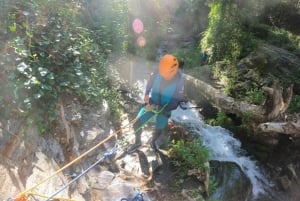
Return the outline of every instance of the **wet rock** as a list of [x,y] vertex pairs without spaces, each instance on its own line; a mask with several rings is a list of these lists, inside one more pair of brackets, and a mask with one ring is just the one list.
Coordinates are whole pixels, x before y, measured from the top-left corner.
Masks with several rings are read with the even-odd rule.
[[94,186],[94,188],[102,190],[106,189],[111,183],[113,180],[115,176],[112,172],[106,171],[101,171],[97,179],[97,183]]
[[292,183],[288,177],[288,176],[285,175],[278,178],[278,179],[282,189],[286,191],[291,187],[291,183]]
[[249,179],[242,171],[239,166],[234,163],[230,162],[211,161],[210,164],[211,168],[211,172],[210,173],[213,179],[212,182],[213,182],[217,185],[216,187],[216,191],[210,196],[213,198],[224,201],[241,200],[246,200],[250,193],[251,193],[252,189],[251,183]]
[[129,198],[134,196],[135,194],[135,189],[139,187],[133,182],[127,181],[122,179],[118,177],[114,178],[109,185],[107,185],[105,189],[98,189],[94,188],[92,198],[91,200],[100,200],[104,201],[119,200],[122,198]]
[[187,201],[202,201],[206,200],[200,195],[202,194],[196,194],[196,196],[193,190],[182,189],[181,193],[184,198],[186,198]]
[[189,170],[188,173],[189,176],[194,175],[198,179],[200,184],[199,185],[199,189],[202,194],[207,196],[208,198],[209,194],[209,171],[210,167],[209,162],[204,163],[205,169],[201,169],[201,168]]

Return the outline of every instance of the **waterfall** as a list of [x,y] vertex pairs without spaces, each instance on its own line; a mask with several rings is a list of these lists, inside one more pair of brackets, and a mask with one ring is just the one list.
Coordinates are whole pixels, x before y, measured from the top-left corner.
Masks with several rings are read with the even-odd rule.
[[204,123],[198,111],[193,109],[182,110],[179,106],[176,110],[172,111],[171,119],[185,126],[190,130],[200,135],[204,146],[208,148],[210,152],[210,159],[225,162],[232,162],[238,165],[251,182],[252,186],[252,197],[254,198],[259,195],[267,193],[265,191],[266,186],[270,186],[271,185],[265,175],[258,166],[256,161],[252,160],[241,147],[241,142],[233,137],[232,133],[225,129],[219,126],[211,126]]

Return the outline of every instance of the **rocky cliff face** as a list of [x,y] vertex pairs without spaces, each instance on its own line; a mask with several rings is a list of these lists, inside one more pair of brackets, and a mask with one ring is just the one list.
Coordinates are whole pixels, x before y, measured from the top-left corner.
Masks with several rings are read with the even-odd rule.
[[152,180],[152,172],[154,163],[157,164],[159,159],[149,144],[149,142],[152,132],[145,132],[142,139],[143,144],[140,150],[132,154],[126,154],[120,145],[124,142],[126,146],[134,138],[129,120],[124,116],[124,124],[121,130],[115,131],[112,126],[109,120],[109,109],[105,103],[101,106],[97,108],[89,108],[79,105],[75,99],[69,97],[57,104],[61,112],[57,117],[56,127],[53,132],[44,136],[40,136],[35,125],[25,126],[24,121],[20,120],[1,120],[0,135],[0,155],[1,159],[0,164],[0,181],[3,185],[0,186],[0,200],[19,197],[24,193],[37,199],[43,198],[41,196],[57,198],[60,197],[67,198],[71,198],[77,201],[100,200],[104,201],[117,200],[124,198],[132,198],[138,195],[138,190],[142,191],[145,186],[146,182]]
[[[109,135],[112,130],[110,123],[108,120],[109,111],[107,107],[102,106],[93,110],[85,108],[75,112],[74,108],[63,105],[65,116],[65,121],[58,122],[56,131],[45,136],[40,136],[35,125],[24,127],[24,120],[1,120],[0,136],[1,138],[0,155],[1,159],[0,164],[0,181],[2,184],[0,187],[0,199],[3,200],[9,198],[13,198],[23,192],[28,190],[42,195],[49,196],[56,192],[86,169],[107,151],[106,148],[111,146],[115,139],[113,138],[75,164],[67,168],[63,171],[56,172],[62,167],[70,162]],[[86,175],[76,182],[76,185],[71,185],[57,195],[60,197],[72,198],[76,200],[96,200],[100,199],[99,194],[95,189],[99,184],[98,179],[100,171],[99,168],[92,171],[86,177]],[[68,139],[66,132],[68,126],[70,137]],[[85,118],[77,118],[80,116]],[[63,123],[67,122],[67,125]]]

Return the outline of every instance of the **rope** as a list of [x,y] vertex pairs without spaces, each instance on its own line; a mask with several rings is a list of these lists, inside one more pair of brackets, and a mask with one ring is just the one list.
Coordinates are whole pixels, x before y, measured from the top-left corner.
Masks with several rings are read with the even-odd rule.
[[[132,134],[128,135],[120,142],[119,143],[121,146],[125,144],[128,140],[129,142],[129,138],[133,135],[135,134],[144,127],[147,123],[151,121],[159,114],[165,109],[168,104],[168,103],[166,104],[158,110],[159,109],[154,109],[154,108],[149,111],[154,113],[155,114],[151,117],[139,127],[135,130]],[[144,112],[141,116],[145,114],[146,112],[150,112],[148,111],[144,111]],[[137,120],[139,118],[136,118],[136,122]]]
[[37,184],[28,189],[17,195],[17,198],[21,198],[29,192],[31,192],[31,191],[55,176],[59,173],[66,169],[93,151],[101,145],[108,141],[110,139],[114,136],[121,132],[122,130],[123,129],[136,122],[138,118],[136,118],[130,122],[126,125],[121,128],[117,131],[109,136],[99,143],[84,153],[82,154],[78,157],[61,168],[53,173],[53,174],[45,178]]
[[[116,147],[109,152],[104,154],[104,156],[93,164],[88,168],[72,180],[66,184],[60,189],[49,197],[48,197],[46,201],[50,201],[51,197],[52,198],[64,190],[70,185],[75,182],[81,177],[87,173],[90,170],[104,160],[109,158],[113,156],[116,153],[117,149]],[[154,115],[134,132],[133,133],[133,134],[140,130],[141,128],[159,114],[166,106],[166,105],[163,107],[158,111],[150,111],[154,113]],[[146,112],[147,112],[146,110],[143,114]],[[120,148],[119,146],[118,149]],[[141,200],[136,200],[139,201]],[[141,201],[143,201],[142,199]]]
[[[17,195],[16,201],[24,201],[28,200],[26,195],[30,194],[31,191],[55,176],[78,161],[80,160],[87,155],[106,142],[114,136],[130,125],[135,123],[138,119],[138,117],[137,117],[126,125],[114,133],[110,135],[106,138],[90,149],[61,168],[48,177],[45,178],[37,184],[21,193]],[[106,158],[112,156],[116,151],[116,149],[114,149],[109,153],[104,154],[104,156],[93,164],[83,172],[71,181],[65,185],[59,190],[50,196],[47,200],[48,201],[66,188],[71,184],[76,181],[99,163]],[[138,131],[143,128],[143,126],[153,119],[154,118],[160,113],[164,110],[168,103],[158,110],[152,109],[153,110],[149,110],[155,114],[151,117],[135,131],[132,133],[134,134]],[[126,138],[122,141],[127,141],[128,139]],[[147,110],[143,113],[148,112]]]
[[143,193],[142,193],[138,190],[137,194],[132,198],[121,198],[121,200],[119,201],[145,201],[144,198],[144,196],[147,196],[147,201],[151,201],[147,194]]
[[[28,195],[33,197],[36,196],[43,198],[47,198],[49,196],[42,194],[35,193],[33,192],[29,192]],[[76,200],[68,198],[58,197],[53,197],[53,200],[66,201],[76,201]]]
[[51,199],[58,194],[64,190],[70,185],[76,181],[81,177],[86,174],[86,173],[97,165],[104,160],[109,158],[113,156],[115,154],[116,150],[115,148],[113,149],[108,153],[105,153],[104,156],[97,161],[93,164],[80,174],[72,180],[66,184],[60,189],[59,190],[48,197],[46,201],[50,201],[50,199]]

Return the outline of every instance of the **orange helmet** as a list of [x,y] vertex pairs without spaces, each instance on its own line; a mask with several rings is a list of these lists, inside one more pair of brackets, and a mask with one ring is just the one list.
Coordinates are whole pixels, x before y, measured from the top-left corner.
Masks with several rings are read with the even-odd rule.
[[165,54],[161,59],[159,65],[159,72],[162,77],[167,80],[169,80],[173,78],[176,74],[178,71],[179,67],[179,63],[177,59],[177,58],[172,55],[168,54]]

